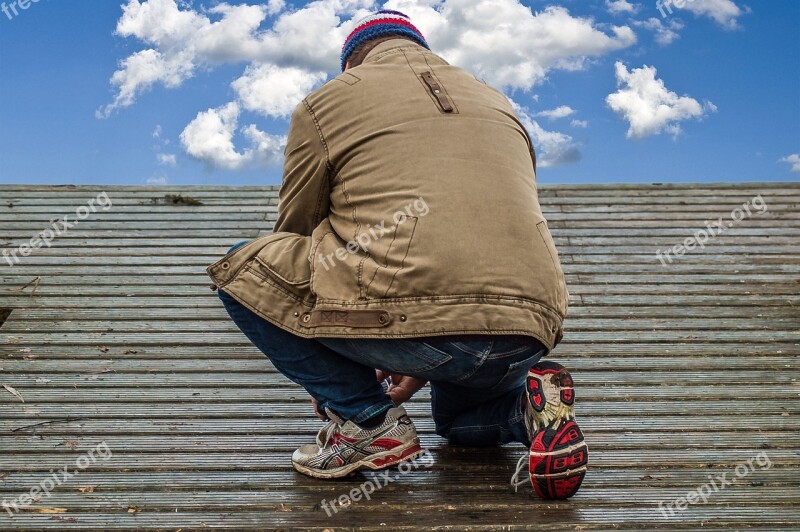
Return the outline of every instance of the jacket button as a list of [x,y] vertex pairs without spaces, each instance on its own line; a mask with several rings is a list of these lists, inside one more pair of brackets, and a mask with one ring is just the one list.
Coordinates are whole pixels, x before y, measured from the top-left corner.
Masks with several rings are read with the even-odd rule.
[[229,262],[225,262],[221,264],[221,268],[224,270],[226,270],[230,269],[230,265]]
[[407,320],[407,316],[403,315],[400,317],[400,321],[402,322],[406,322]]
[[311,320],[311,315],[309,314],[305,314],[302,318],[303,323],[309,323]]

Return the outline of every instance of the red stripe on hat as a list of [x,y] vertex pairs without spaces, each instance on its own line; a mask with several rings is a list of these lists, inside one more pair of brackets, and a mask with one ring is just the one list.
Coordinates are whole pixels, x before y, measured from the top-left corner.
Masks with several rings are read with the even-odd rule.
[[391,18],[383,18],[368,23],[362,26],[357,27],[348,37],[345,42],[344,48],[356,34],[370,27],[382,24],[391,24],[404,26],[418,33],[423,40],[425,39],[421,32],[411,23],[399,19]]

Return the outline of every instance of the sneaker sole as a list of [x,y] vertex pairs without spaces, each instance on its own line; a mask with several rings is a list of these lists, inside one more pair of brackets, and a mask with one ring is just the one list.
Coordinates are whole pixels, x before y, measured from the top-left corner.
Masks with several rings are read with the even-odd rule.
[[388,469],[403,462],[409,461],[427,451],[421,447],[419,440],[407,444],[384,452],[371,455],[365,459],[342,466],[338,468],[322,470],[304,466],[293,461],[292,464],[296,471],[311,477],[323,479],[343,478],[354,474],[358,471],[363,469],[378,470]]
[[[588,460],[588,449],[582,432],[571,413],[575,398],[572,377],[562,365],[552,362],[542,362],[531,368],[526,379],[527,397],[537,419],[547,424],[533,433],[530,450],[529,467],[532,486],[541,499],[556,500],[571,498],[578,491],[586,473]],[[560,413],[553,419],[548,419],[546,411]]]

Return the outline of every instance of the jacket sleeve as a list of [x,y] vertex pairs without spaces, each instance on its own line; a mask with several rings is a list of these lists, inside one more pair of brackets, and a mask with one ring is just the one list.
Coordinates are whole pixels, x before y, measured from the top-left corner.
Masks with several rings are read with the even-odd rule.
[[273,232],[290,232],[309,237],[317,225],[328,216],[330,201],[329,165],[323,138],[310,109],[304,100],[295,110],[292,117],[285,154],[283,181],[280,193],[280,201],[277,221]]

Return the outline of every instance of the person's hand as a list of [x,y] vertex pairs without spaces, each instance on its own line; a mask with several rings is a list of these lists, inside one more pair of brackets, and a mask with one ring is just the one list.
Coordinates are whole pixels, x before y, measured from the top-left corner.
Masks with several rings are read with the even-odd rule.
[[376,370],[376,374],[378,381],[390,380],[390,384],[388,388],[388,394],[394,403],[399,406],[410,399],[414,394],[427,384],[426,380],[398,374],[388,374],[380,370]]
[[311,400],[314,411],[317,417],[323,421],[329,421],[329,417],[323,412],[320,411],[319,408],[318,402],[312,396]]

